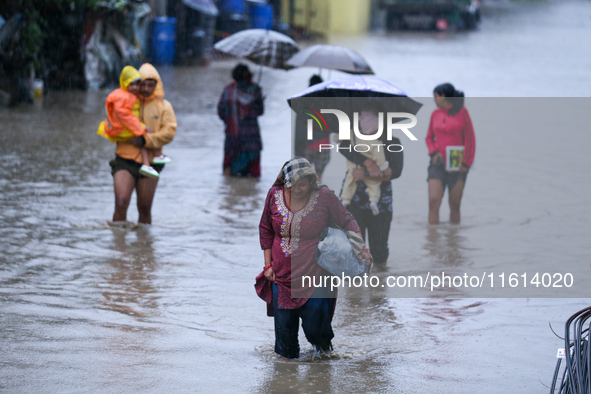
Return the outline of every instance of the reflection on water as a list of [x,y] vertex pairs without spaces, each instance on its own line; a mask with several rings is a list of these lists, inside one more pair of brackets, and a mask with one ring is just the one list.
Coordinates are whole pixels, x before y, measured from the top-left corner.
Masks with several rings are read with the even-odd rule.
[[260,351],[263,357],[272,362],[264,380],[254,392],[269,393],[335,393],[348,392],[352,393],[369,392],[391,392],[396,383],[389,374],[390,363],[395,356],[406,351],[396,337],[384,337],[383,333],[395,334],[400,327],[395,316],[386,299],[347,299],[338,301],[333,325],[335,333],[333,341],[334,351],[324,354],[316,353],[301,334],[300,336],[301,358],[296,360],[281,360],[274,353],[271,346]]
[[[122,319],[112,318],[102,322],[102,326],[109,334],[105,335],[101,351],[109,357],[110,363],[100,364],[97,372],[102,382],[130,382],[140,391],[150,391],[155,383],[152,376],[139,377],[159,363],[159,347],[155,345],[160,328],[157,323],[160,317],[159,305],[158,301],[160,296],[153,282],[158,266],[154,252],[154,238],[150,226],[125,222],[123,223],[110,223],[112,238],[107,248],[115,253],[116,257],[106,259],[101,270],[102,280],[97,285],[103,298],[99,302],[98,309],[122,315]],[[137,325],[134,321],[142,324]]]
[[343,385],[345,381],[351,382],[351,380],[344,378],[346,374],[356,373],[363,380],[363,371],[357,371],[353,372],[351,366],[339,365],[338,363],[320,362],[313,364],[298,362],[291,362],[282,361],[274,363],[268,380],[264,382],[257,392],[270,394],[279,393],[293,394],[300,393],[339,392],[341,390],[350,390],[354,387]]
[[102,308],[121,313],[138,318],[147,318],[156,316],[158,312],[158,294],[152,282],[157,266],[154,254],[153,237],[148,226],[140,225],[128,226],[114,225],[110,227],[113,234],[111,249],[118,252],[119,256],[107,260],[108,266],[105,273],[104,282],[99,283],[104,297]]
[[225,211],[229,212],[239,217],[260,211],[265,201],[261,201],[260,192],[262,188],[260,179],[246,177],[242,178],[228,177],[224,177],[224,181],[221,188],[220,193],[223,197],[220,204],[220,208]]
[[466,264],[466,259],[462,254],[462,250],[463,246],[466,242],[466,238],[463,234],[468,230],[459,225],[431,225],[427,227],[426,243],[423,248],[428,251],[428,255],[433,259],[433,268],[460,267]]

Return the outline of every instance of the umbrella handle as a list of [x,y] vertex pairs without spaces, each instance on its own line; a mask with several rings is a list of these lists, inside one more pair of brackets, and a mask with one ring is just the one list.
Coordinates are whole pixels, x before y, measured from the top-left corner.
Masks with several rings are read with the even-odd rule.
[[262,70],[263,66],[261,65],[259,65],[259,68],[257,80],[257,84],[261,85],[260,84],[262,77]]

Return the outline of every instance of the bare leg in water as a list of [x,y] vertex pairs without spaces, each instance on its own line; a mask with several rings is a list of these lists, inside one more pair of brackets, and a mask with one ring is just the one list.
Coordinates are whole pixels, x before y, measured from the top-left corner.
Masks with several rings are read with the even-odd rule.
[[138,180],[136,184],[137,202],[137,206],[139,214],[138,223],[150,224],[152,223],[151,216],[151,210],[158,182],[158,179],[157,179],[143,177]]
[[113,217],[113,222],[122,221],[127,221],[127,212],[134,188],[137,194],[137,205],[139,216],[138,223],[151,224],[151,210],[156,189],[158,183],[158,179],[143,177],[136,182],[133,176],[127,170],[119,170],[114,175],[115,205],[115,211]]
[[449,192],[450,219],[450,223],[456,224],[460,223],[460,207],[461,201],[463,194],[464,186],[465,184],[463,180],[459,179],[454,186]]
[[135,187],[135,179],[127,170],[119,170],[113,175],[115,198],[115,211],[113,217],[113,222],[120,221],[127,221],[127,211],[133,191]]
[[443,197],[444,191],[441,179],[432,178],[428,180],[429,207],[429,214],[428,218],[429,224],[439,224],[439,211]]

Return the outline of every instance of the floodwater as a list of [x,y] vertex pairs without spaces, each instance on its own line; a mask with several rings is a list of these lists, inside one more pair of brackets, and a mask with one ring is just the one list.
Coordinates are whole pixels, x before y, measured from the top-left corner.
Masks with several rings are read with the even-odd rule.
[[[179,126],[176,138],[164,151],[175,160],[162,174],[155,200],[152,226],[108,224],[113,210],[112,180],[107,166],[114,147],[95,135],[107,91],[51,93],[42,105],[1,111],[0,154],[0,391],[17,393],[78,392],[130,393],[134,392],[377,393],[540,393],[548,390],[561,340],[551,333],[549,322],[560,335],[566,318],[588,304],[589,300],[538,298],[505,299],[479,298],[407,298],[339,299],[335,319],[335,351],[330,357],[314,355],[302,334],[303,358],[284,362],[273,354],[273,325],[252,286],[263,264],[257,228],[266,192],[289,153],[290,112],[284,99],[304,88],[313,70],[265,71],[262,83],[266,96],[266,113],[261,119],[264,143],[261,180],[227,179],[221,176],[223,129],[214,108],[234,62],[219,62],[205,68],[160,68],[168,97],[176,110]],[[530,269],[542,260],[559,268],[562,261],[589,263],[588,237],[590,220],[587,152],[591,139],[586,130],[540,135],[528,129],[505,149],[503,165],[496,170],[491,159],[501,137],[481,135],[476,120],[477,162],[467,181],[460,227],[446,224],[447,207],[442,208],[443,225],[427,226],[426,149],[422,143],[408,146],[403,177],[393,182],[395,200],[387,274],[406,272],[419,261],[426,267],[455,267],[475,261]],[[361,52],[380,76],[416,97],[429,97],[434,86],[449,80],[471,97],[588,97],[591,84],[591,4],[585,0],[494,4],[478,31],[466,33],[403,32],[332,40]],[[138,221],[133,200],[128,219]]]

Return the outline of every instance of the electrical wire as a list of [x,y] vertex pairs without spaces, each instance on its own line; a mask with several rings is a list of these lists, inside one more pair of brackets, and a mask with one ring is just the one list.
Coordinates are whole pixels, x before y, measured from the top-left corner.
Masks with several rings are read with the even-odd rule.
[[[591,350],[589,334],[591,329],[591,306],[579,311],[567,319],[565,326],[565,334],[564,338],[565,348],[564,367],[562,367],[562,357],[557,361],[550,391],[551,394],[591,394]],[[559,385],[558,380],[561,368],[563,370]]]

